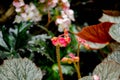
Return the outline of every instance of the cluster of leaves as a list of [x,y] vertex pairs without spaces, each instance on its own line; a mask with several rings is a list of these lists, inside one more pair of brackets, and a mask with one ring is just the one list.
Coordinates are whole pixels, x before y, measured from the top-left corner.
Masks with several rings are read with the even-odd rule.
[[[25,80],[41,80],[43,76],[43,80],[59,80],[58,69],[58,68],[55,55],[55,47],[51,45],[50,38],[58,34],[55,34],[51,31],[47,29],[52,21],[55,20],[56,16],[59,18],[60,14],[59,9],[61,10],[67,7],[69,8],[69,4],[67,5],[64,4],[64,6],[60,7],[60,5],[56,5],[59,7],[55,8],[51,8],[51,7],[55,6],[50,5],[51,10],[46,11],[42,12],[43,10],[48,8],[49,7],[48,5],[45,9],[47,3],[43,0],[44,4],[40,3],[37,3],[37,0],[33,0],[41,13],[48,16],[48,23],[43,28],[44,23],[40,22],[41,25],[39,25],[39,22],[27,22],[29,21],[18,23],[13,23],[13,27],[1,26],[0,29],[0,59],[5,60],[4,62],[0,67],[0,79],[9,80],[18,80],[16,79]],[[82,29],[77,35],[81,38],[85,39],[87,44],[89,44],[90,49],[99,49],[103,48],[107,45],[113,41],[120,42],[120,37],[119,39],[120,31],[119,33],[120,25],[114,22],[119,22],[119,17],[113,19],[109,19],[108,15],[102,15],[104,16],[102,17],[107,16],[107,21],[104,22],[104,18],[102,19],[103,18],[100,19],[102,23],[95,25],[89,26]],[[119,71],[120,65],[120,58],[119,60],[120,53],[117,47],[115,50],[118,50],[113,52],[96,67],[93,72],[93,75],[98,75],[98,77],[102,80],[118,80],[120,75],[120,69]],[[74,34],[70,34],[71,39],[71,43],[65,48],[61,48],[60,55],[61,53],[61,58],[68,54],[68,53],[72,52],[76,53],[77,51],[77,47],[78,43],[76,39],[76,35]],[[71,15],[66,12],[67,16],[65,15],[64,11],[60,13],[63,15],[58,20],[60,30],[61,28],[62,30],[61,26],[63,26],[65,22],[64,21],[64,20],[68,20],[68,24],[65,24],[65,28],[66,26],[70,26],[71,21],[65,18],[67,18],[73,19],[74,18],[70,16],[74,14],[73,13],[70,9],[68,11],[72,12]],[[73,75],[75,71],[73,67],[73,65],[66,65],[62,64],[62,70],[63,74],[68,75]],[[45,30],[47,34],[31,34],[30,31],[34,25],[38,26],[41,29]],[[88,77],[83,77],[82,80],[91,80],[94,78],[91,76],[86,76]],[[70,29],[71,33],[74,32],[74,28],[77,26],[71,25]],[[33,17],[37,17],[36,16],[27,16],[27,21],[30,17],[33,19]],[[19,15],[22,21],[26,16],[23,16]],[[51,21],[49,21],[51,16],[53,16]],[[33,8],[37,9],[33,6],[32,5],[31,4],[33,10]],[[24,9],[24,6],[20,7],[20,8]],[[36,64],[38,67],[34,66]],[[41,70],[38,68],[40,66]],[[60,23],[59,21],[60,19],[61,21]],[[21,17],[25,17],[23,18],[21,18]],[[34,30],[33,33],[35,33]],[[23,58],[26,57],[28,58]],[[40,71],[42,70],[43,72]]]
[[[56,63],[55,52],[55,47],[51,45],[50,39],[53,35],[57,35],[55,34],[54,34],[49,30],[47,28],[52,21],[56,19],[54,18],[60,14],[59,9],[57,11],[57,8],[53,8],[52,4],[55,5],[58,3],[53,3],[55,2],[51,0],[51,2],[43,0],[43,3],[41,2],[42,0],[40,2],[36,0],[32,1],[26,2],[26,0],[24,4],[24,1],[20,0],[14,0],[13,5],[14,7],[12,11],[17,11],[16,13],[17,17],[15,17],[15,21],[13,22],[11,27],[5,26],[1,26],[0,29],[0,57],[2,60],[9,59],[14,59],[15,62],[16,61],[18,60],[13,58],[22,58],[26,57],[30,59],[39,67],[43,70],[43,74],[45,74],[44,80],[55,80],[53,79],[59,80],[58,72],[56,72],[56,69],[54,69],[57,62]],[[41,21],[42,16],[48,16],[49,19],[49,14],[50,15],[55,17],[50,17],[52,19],[51,22],[46,22],[47,20],[47,18],[43,18],[41,22],[29,22],[30,19],[35,19],[40,18]],[[65,66],[67,67],[66,70],[63,70],[63,73],[68,74],[73,74],[74,71],[73,67],[69,66]],[[32,30],[34,26],[36,27],[36,26],[40,28],[38,29],[42,29],[46,31],[46,34],[38,34],[36,35],[37,30],[33,31]],[[71,50],[68,45],[68,48],[62,50],[61,53],[63,53],[63,55],[61,55],[61,57],[67,54],[67,52],[70,52]],[[29,11],[32,10],[34,11],[34,8],[36,12],[38,8],[39,12],[40,10],[40,14],[38,14],[37,13],[34,17],[32,13],[34,13]],[[26,75],[22,74],[21,70],[20,73],[14,75],[19,75],[21,76],[15,76],[18,77],[17,79],[21,79],[21,77]],[[11,64],[7,64],[10,65],[13,65],[14,68],[15,65],[13,61],[13,64],[12,64],[12,60],[10,60]],[[20,15],[20,14],[25,12],[26,11],[27,13],[27,14]],[[24,66],[20,66],[22,65],[18,63],[18,68]],[[23,60],[21,62],[26,63],[26,64],[28,63]],[[27,12],[24,8],[28,8],[28,10]],[[15,78],[14,77],[14,76],[11,76],[12,77],[7,79]],[[51,4],[48,6],[46,6],[47,3]],[[15,23],[18,21],[20,23]],[[33,34],[30,33],[31,30]],[[30,74],[32,75],[31,77],[35,75]],[[5,73],[7,73],[6,71],[5,69]],[[60,7],[60,5],[57,6]],[[41,16],[39,17],[38,15],[39,15]],[[2,64],[5,65],[7,65],[6,64]],[[28,78],[30,76],[29,74]],[[9,76],[5,76],[8,77],[10,77]],[[30,6],[29,3],[29,2],[30,2]],[[69,3],[68,6],[69,8]],[[32,18],[30,17],[33,16]],[[73,34],[72,36],[74,37]],[[29,62],[28,59],[27,61]],[[32,63],[31,66],[33,65]],[[2,66],[1,69],[3,68]],[[27,74],[26,71],[25,73]],[[36,7],[37,5],[37,9]],[[38,17],[36,17],[37,15]],[[16,67],[15,69],[17,69]],[[28,80],[30,80],[29,78]],[[32,4],[33,3],[35,4]],[[23,22],[20,22],[21,21]],[[44,25],[46,26],[43,26]],[[72,71],[69,71],[70,70]]]
[[[46,80],[49,79],[59,79],[58,72],[58,67],[56,70],[55,67],[57,67],[56,62],[57,64],[56,60],[55,56],[57,56],[53,53],[55,53],[55,47],[51,46],[52,45],[50,41],[51,36],[49,36],[46,34],[34,35],[29,32],[30,29],[32,25],[31,24],[33,23],[22,23],[18,25],[15,24],[13,27],[8,28],[7,26],[1,26],[1,30],[0,39],[1,43],[0,44],[0,58],[4,60],[6,59],[21,58],[27,57],[28,58],[35,62],[36,65],[40,67],[43,71],[44,72],[45,70],[45,77],[42,78]],[[63,70],[64,68],[66,69],[62,72],[67,75],[69,74],[72,75],[74,72],[74,70],[72,66],[67,65],[63,65]],[[74,46],[71,44],[65,49],[60,52],[65,54],[61,55],[61,56],[65,56],[66,54],[66,52],[74,51],[74,49],[71,50],[70,45]],[[73,35],[71,35],[73,38],[73,40],[75,36]],[[16,61],[17,61],[17,59],[13,60]],[[13,78],[12,75],[11,78]],[[21,72],[20,75],[22,74]],[[22,67],[21,65],[20,67]],[[10,61],[11,63],[11,60]],[[23,61],[24,63],[24,60]],[[14,67],[14,64],[13,65]]]
[[[108,20],[108,22],[104,22],[104,19],[101,19],[103,18],[106,18],[106,16],[102,15],[104,16],[100,19],[103,21],[102,23],[88,27],[84,28],[81,32],[78,33],[78,37],[79,36],[89,41],[101,44],[104,44],[111,47],[112,51],[113,52],[106,57],[108,58],[106,58],[98,65],[96,67],[93,71],[92,75],[93,75],[93,76],[89,76],[84,77],[80,80],[119,80],[120,78],[119,79],[120,73],[120,61],[119,56],[120,58],[119,43],[120,39],[119,38],[119,29],[120,27],[118,22],[115,21],[120,19],[118,19],[118,17],[108,17],[108,16],[107,14],[107,18],[109,18]],[[98,79],[94,79],[94,77],[92,77],[95,75],[98,75],[96,76],[100,78]],[[85,35],[89,35],[89,37],[88,37]],[[107,44],[105,43],[109,42],[109,44]],[[83,33],[87,33],[87,34],[83,34]],[[89,32],[91,34],[88,34]],[[100,35],[105,35],[103,36]],[[105,28],[102,28],[103,27]]]
[[[98,76],[100,80],[119,80],[120,78],[119,79],[120,73],[120,61],[119,57],[120,55],[120,51],[115,51],[113,52],[106,57],[108,58],[106,58],[98,65],[96,67],[93,72],[93,75],[97,75]],[[93,80],[93,77],[91,76],[86,76],[81,79],[82,80]]]
[[18,53],[20,49],[25,47],[30,37],[29,33],[27,33],[29,26],[30,28],[31,23],[21,23],[23,24],[16,25],[13,27],[9,28],[6,26],[1,26],[0,29],[1,27],[0,36],[1,34],[0,38],[0,42],[1,40],[0,45],[0,52],[1,58],[4,58],[2,59],[6,58],[19,57],[20,54]]

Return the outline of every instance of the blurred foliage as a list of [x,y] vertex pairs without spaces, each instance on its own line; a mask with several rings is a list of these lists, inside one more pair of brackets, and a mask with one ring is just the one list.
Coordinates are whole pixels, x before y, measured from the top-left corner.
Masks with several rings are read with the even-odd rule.
[[[60,80],[59,77],[57,62],[56,58],[55,49],[56,47],[52,45],[51,40],[52,36],[57,36],[63,33],[58,31],[58,27],[56,24],[55,20],[60,14],[61,9],[60,5],[57,5],[57,8],[55,7],[49,10],[49,6],[48,5],[46,9],[44,9],[46,6],[46,2],[44,3],[38,3],[39,0],[25,0],[25,3],[28,4],[31,2],[33,2],[39,11],[42,16],[42,21],[35,22],[31,22],[29,21],[17,23],[13,23],[16,13],[14,8],[10,6],[11,2],[7,3],[2,0],[2,3],[0,3],[0,31],[0,64],[3,64],[3,61],[6,60],[17,58],[25,58],[25,57],[29,59],[35,63],[37,67],[41,68],[42,72],[43,78],[42,80]],[[69,0],[70,4],[70,8],[74,10],[75,14],[75,21],[71,21],[71,24],[69,28],[69,35],[71,39],[71,43],[64,48],[62,46],[60,49],[60,53],[61,59],[65,56],[72,52],[76,55],[77,54],[78,46],[78,42],[76,39],[76,35],[74,35],[84,27],[89,25],[101,23],[97,20],[102,16],[102,10],[105,9],[109,9],[106,5],[102,6],[100,5],[105,2],[103,0],[99,5],[97,4],[101,1],[93,0],[83,0],[80,2],[79,0],[73,1],[75,0]],[[117,64],[113,61],[119,62],[119,51],[118,53],[114,53],[113,52],[111,56],[108,56],[108,55],[112,52],[110,45],[108,45],[105,47],[98,50],[93,50],[87,49],[83,46],[81,45],[79,58],[80,56],[80,63],[79,63],[82,77],[87,75],[88,76],[88,77],[84,77],[83,80],[89,80],[88,78],[91,80],[92,75],[89,77],[88,75],[93,74],[91,73],[100,74],[102,77],[105,72],[101,73],[100,72],[102,71],[96,71],[96,73],[93,70],[97,68],[96,65],[100,66],[100,68],[107,72],[111,71],[106,68],[110,65],[110,69],[112,69],[112,67],[115,67],[114,64],[116,65]],[[76,80],[75,75],[77,74],[74,68],[73,64],[67,64],[61,63],[63,75],[64,75],[65,80],[69,79],[72,80]],[[115,4],[116,5],[118,4],[116,8],[117,10],[120,4],[115,2],[118,2],[115,0],[111,9],[115,8]],[[107,61],[112,60],[112,64],[111,62],[104,64],[102,60],[107,57],[109,57],[103,61]],[[12,15],[8,14],[9,11],[13,11],[11,13]],[[101,68],[101,64],[102,64],[104,65],[102,67]],[[49,21],[49,17],[50,19],[52,21]],[[117,26],[116,31],[118,27],[119,26]],[[116,71],[117,73],[117,69],[115,69]],[[102,62],[100,65],[99,63]],[[117,46],[116,49],[118,49]],[[19,62],[20,61],[16,62],[19,63]],[[116,73],[115,73],[115,74],[119,75]],[[117,37],[119,36],[118,34]],[[105,68],[106,70],[103,69]],[[107,75],[106,73],[105,76]]]
[[1,36],[0,41],[1,39],[0,48],[0,52],[1,58],[4,58],[2,59],[6,58],[19,57],[19,53],[18,52],[20,49],[25,47],[27,43],[30,38],[30,34],[28,32],[29,26],[30,28],[31,23],[21,23],[21,24],[13,26],[14,27],[8,28],[6,27],[8,26],[1,26],[1,28],[0,26],[1,30],[0,36],[1,34],[0,38]]

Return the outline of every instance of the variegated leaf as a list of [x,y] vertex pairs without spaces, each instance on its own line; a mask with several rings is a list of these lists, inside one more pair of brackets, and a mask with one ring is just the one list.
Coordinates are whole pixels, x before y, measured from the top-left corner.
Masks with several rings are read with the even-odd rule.
[[98,20],[101,22],[107,22],[116,23],[120,23],[120,16],[115,17],[113,16],[108,15],[103,13],[102,17]]
[[22,59],[22,58],[18,59],[5,60],[3,65],[0,66],[0,80],[42,80],[42,73],[40,69],[36,67],[34,63],[28,59],[26,58]]
[[93,80],[92,76],[87,76],[83,77],[80,79],[78,80]]
[[120,51],[116,51],[112,52],[110,55],[109,54],[107,58],[103,60],[103,62],[112,61],[114,61],[118,63],[119,65],[120,63]]
[[109,34],[112,38],[118,42],[120,42],[120,24],[114,24],[110,27],[109,32]]
[[85,42],[89,45],[89,47],[92,49],[99,49],[104,48],[107,44],[106,43],[104,44],[96,43],[88,41]]
[[119,78],[120,74],[120,64],[117,63],[113,61],[106,61],[108,62],[104,62],[100,63],[95,69],[94,68],[93,75],[98,75],[100,78],[100,80],[120,80],[120,76]]

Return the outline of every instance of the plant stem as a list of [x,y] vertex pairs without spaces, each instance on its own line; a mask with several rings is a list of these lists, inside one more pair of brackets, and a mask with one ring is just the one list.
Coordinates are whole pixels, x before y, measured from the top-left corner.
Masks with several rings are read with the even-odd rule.
[[54,34],[45,27],[36,23],[36,27],[37,26],[47,32],[49,36],[50,35],[53,36]]
[[[77,56],[80,57],[80,48],[80,43],[78,43],[77,54]],[[77,64],[78,69],[80,72],[80,67],[79,63],[80,62],[80,58],[79,59],[79,62],[78,61]]]
[[59,54],[60,50],[60,46],[58,46],[60,45],[56,46],[56,54],[58,65],[59,72],[60,80],[63,80],[62,70],[60,62],[60,52]]
[[[74,65],[77,71],[78,77],[79,80],[81,78],[80,67],[79,63],[80,62],[80,58],[79,58],[79,62],[77,62],[77,65],[75,62]],[[80,43],[78,43],[77,56],[80,57]]]
[[44,30],[48,33],[49,33],[49,30],[46,28],[36,23],[37,26]]
[[75,68],[77,72],[78,78],[78,80],[81,78],[81,75],[76,63],[74,61],[73,63]]

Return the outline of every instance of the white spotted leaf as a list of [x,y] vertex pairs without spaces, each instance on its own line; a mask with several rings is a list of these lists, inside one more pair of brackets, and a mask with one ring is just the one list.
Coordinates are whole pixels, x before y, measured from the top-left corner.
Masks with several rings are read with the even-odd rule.
[[103,13],[102,17],[98,20],[101,22],[107,22],[116,23],[120,23],[120,16],[111,16]]
[[91,49],[99,49],[103,48],[107,45],[109,45],[107,43],[101,44],[102,43],[98,43],[87,41],[86,42],[89,46]]
[[0,66],[0,80],[42,80],[42,73],[40,69],[36,67],[34,63],[30,60],[26,58],[22,59],[23,58],[18,59],[20,58],[16,59],[5,60],[3,65]]
[[120,64],[119,64],[114,61],[106,61],[108,62],[104,62],[100,63],[95,69],[94,68],[93,75],[98,75],[100,78],[100,80],[120,80],[119,75],[120,77]]
[[110,27],[109,32],[109,34],[115,41],[120,42],[120,23],[118,24],[114,24]]
[[78,80],[93,80],[92,76],[87,76],[83,77],[80,79]]
[[103,60],[103,62],[112,61],[114,61],[118,63],[119,65],[120,63],[120,51],[113,51],[112,53],[108,55],[108,57]]

